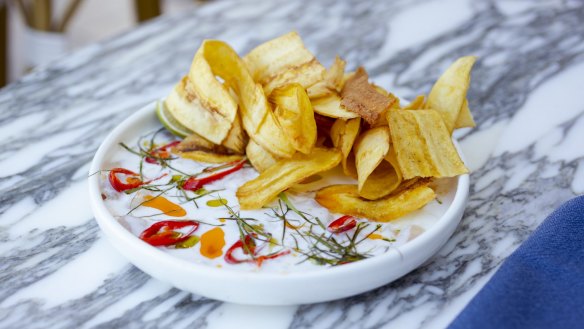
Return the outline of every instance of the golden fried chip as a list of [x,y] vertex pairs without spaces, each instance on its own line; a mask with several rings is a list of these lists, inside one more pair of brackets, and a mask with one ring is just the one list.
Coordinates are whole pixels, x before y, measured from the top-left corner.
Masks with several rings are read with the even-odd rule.
[[257,209],[265,205],[275,198],[278,194],[291,186],[300,182],[306,178],[313,175],[333,168],[341,162],[341,152],[335,149],[315,148],[310,155],[305,155],[301,153],[296,153],[292,158],[282,160],[267,169],[256,178],[247,182],[238,189],[236,193],[241,207],[241,209]]
[[175,148],[176,151],[181,152],[186,152],[198,150],[210,151],[216,153],[226,154],[230,152],[226,147],[212,143],[205,138],[195,133],[193,133],[182,140]]
[[440,113],[449,132],[452,132],[460,112],[462,109],[470,82],[470,76],[471,70],[476,60],[475,56],[466,56],[458,59],[443,73],[433,86],[427,100],[426,107],[437,111]]
[[333,94],[337,94],[336,90],[330,85],[328,84],[326,80],[322,80],[317,83],[306,90],[311,100],[312,100],[328,96]]
[[231,129],[237,110],[237,105],[228,93],[217,92],[213,95],[203,92],[198,92],[196,86],[202,84],[219,85],[219,89],[224,91],[222,87],[214,76],[210,79],[208,74],[204,74],[205,68],[198,68],[201,66],[193,66],[190,70],[197,70],[201,77],[196,84],[187,76],[183,77],[167,97],[165,101],[165,106],[175,119],[187,128],[200,135],[204,135],[209,140],[217,144],[221,144],[228,134]]
[[341,99],[336,93],[328,96],[323,97],[311,100],[314,112],[328,117],[335,118],[350,119],[359,117],[358,114],[347,110],[341,107]]
[[342,168],[345,175],[356,178],[357,174],[355,165],[354,156],[351,152],[354,143],[359,133],[361,120],[360,118],[348,119],[350,120],[337,119],[331,128],[330,133],[333,145],[341,151],[342,155]]
[[423,109],[425,104],[425,96],[423,95],[419,95],[409,104],[406,106],[402,108],[405,110],[412,110]]
[[397,160],[404,180],[416,177],[452,177],[469,172],[460,158],[442,118],[436,110],[394,110],[387,113],[392,143],[395,149]]
[[243,128],[239,112],[238,112],[232,124],[232,126],[227,135],[225,139],[221,144],[234,152],[234,153],[239,154],[244,154],[245,150],[245,146],[246,146],[248,142],[248,138]]
[[339,92],[341,91],[344,83],[344,77],[346,62],[338,56],[336,56],[334,61],[330,68],[326,71],[325,75],[325,79],[328,80],[331,85],[334,86],[335,90]]
[[322,80],[326,69],[321,65],[312,53],[306,49],[299,35],[295,32],[294,31],[264,43],[258,46],[248,53],[243,59],[251,74],[254,80],[262,85],[267,96],[276,88],[291,83],[298,83],[305,88],[307,88]]
[[212,153],[204,151],[191,151],[187,152],[183,152],[179,155],[184,158],[193,160],[198,162],[211,163],[224,163],[242,160],[245,156],[241,155],[231,154],[233,155]]
[[215,144],[207,140],[199,135],[195,133],[188,136],[175,147],[175,150],[181,157],[201,162],[214,163],[218,163],[229,162],[243,159],[244,155],[234,153],[233,151],[224,146]]
[[359,185],[359,190],[361,190],[367,178],[383,160],[389,151],[390,147],[390,135],[388,127],[380,127],[368,130],[361,134],[355,144],[354,149]]
[[366,218],[373,221],[386,222],[400,217],[421,208],[436,197],[433,190],[426,186],[418,186],[411,189],[404,190],[399,193],[388,196],[384,198],[373,201],[361,198],[358,193],[358,189],[356,185],[334,185],[319,190],[316,194],[315,199],[318,203],[332,212],[348,215]]
[[343,79],[346,62],[342,60],[338,55],[335,60],[329,69],[325,72],[323,80],[318,82],[312,86],[307,89],[308,96],[312,99],[316,99],[318,98],[327,96],[331,94],[335,94],[341,91],[344,81]]
[[400,109],[400,100],[391,93],[390,93],[383,88],[374,84],[371,84],[378,92],[394,100],[390,107],[383,112],[379,116],[377,120],[374,124],[370,125],[373,128],[382,126],[386,126],[388,125],[386,117],[386,112],[389,110],[396,109]]
[[390,93],[382,87],[377,85],[373,83],[371,83],[371,86],[379,93],[385,96],[389,96]]
[[213,73],[223,79],[227,85],[234,89],[235,93],[239,96],[239,107],[241,116],[242,124],[249,137],[266,149],[279,156],[284,157],[290,157],[295,151],[294,147],[289,143],[287,138],[277,123],[271,108],[260,85],[254,82],[247,68],[243,62],[232,48],[224,42],[213,40],[205,40],[198,53],[202,52],[203,56],[207,59]]
[[385,95],[376,90],[376,88],[369,83],[367,73],[361,66],[344,84],[341,94],[341,107],[357,114],[370,124],[374,125],[378,120],[392,105],[396,100],[391,94]]
[[370,200],[375,200],[383,197],[389,194],[397,188],[401,182],[401,174],[399,169],[395,168],[391,162],[385,160],[386,158],[390,159],[393,152],[390,153],[390,133],[388,127],[378,127],[369,130],[362,134],[356,142],[354,149],[357,173],[358,175],[358,187],[359,195]]
[[465,99],[464,103],[463,101],[463,106],[455,123],[454,129],[462,128],[467,127],[475,127],[477,123],[475,123],[472,115],[468,106],[468,101]]
[[246,148],[246,154],[250,162],[255,169],[260,173],[277,163],[278,159],[277,157],[270,153],[252,140],[250,140]]
[[344,86],[345,83],[356,74],[355,73],[354,71],[352,72],[346,72],[343,76],[343,80],[342,85]]
[[[244,105],[241,107],[242,117],[242,121],[251,139],[262,146],[263,148],[268,149],[274,154],[279,157],[288,158],[292,156],[296,151],[278,124],[273,112],[272,111],[260,88],[255,88],[256,93],[255,96],[260,97],[260,92],[264,99],[260,102],[265,105],[261,105],[249,108]],[[261,114],[264,114],[264,120],[259,120]],[[256,105],[252,97],[251,101],[253,106]]]
[[270,96],[270,101],[276,105],[275,116],[282,129],[290,142],[296,150],[302,153],[307,154],[311,153],[316,141],[317,133],[317,128],[311,103],[305,90],[300,84],[294,83],[275,89]]

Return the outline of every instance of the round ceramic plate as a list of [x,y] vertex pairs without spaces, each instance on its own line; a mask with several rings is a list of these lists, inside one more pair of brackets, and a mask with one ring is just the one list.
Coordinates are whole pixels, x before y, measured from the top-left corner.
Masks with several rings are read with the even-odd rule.
[[[443,215],[418,237],[380,255],[345,265],[325,268],[315,270],[283,273],[275,272],[248,272],[197,264],[170,254],[159,248],[153,247],[144,242],[123,226],[111,213],[102,199],[100,187],[100,175],[92,175],[89,179],[89,184],[91,203],[95,217],[101,229],[117,250],[136,266],[153,277],[171,284],[180,289],[211,298],[234,303],[262,305],[283,305],[322,302],[347,297],[368,291],[389,283],[412,271],[426,261],[440,249],[454,232],[462,216],[468,198],[469,184],[468,174],[454,178],[446,198],[447,207]],[[151,103],[138,111],[113,130],[100,146],[92,162],[90,174],[108,167],[108,161],[119,149],[118,143],[136,139],[145,133],[162,127],[155,116],[156,103]]]

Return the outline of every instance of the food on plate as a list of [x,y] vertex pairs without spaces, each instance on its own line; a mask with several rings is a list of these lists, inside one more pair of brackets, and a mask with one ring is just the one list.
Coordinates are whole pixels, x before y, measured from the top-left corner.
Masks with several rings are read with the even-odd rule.
[[274,112],[278,123],[292,145],[296,150],[304,154],[310,154],[316,142],[317,134],[317,128],[313,110],[310,100],[304,88],[300,84],[292,83],[275,89],[270,95],[270,100],[274,105]]
[[269,268],[288,271],[346,264],[381,254],[414,238],[446,211],[452,197],[452,177],[469,173],[452,140],[452,130],[476,126],[466,98],[475,57],[463,57],[455,61],[436,82],[427,96],[422,94],[405,106],[388,90],[372,82],[363,66],[346,73],[347,63],[337,56],[327,70],[307,48],[298,34],[292,32],[261,44],[242,57],[224,41],[204,40],[196,52],[190,69],[155,111],[163,128],[140,137],[132,147],[123,143],[111,160],[111,169],[103,171],[102,194],[105,203],[123,225],[145,242],[181,257],[214,266],[252,269]]
[[184,138],[194,133],[193,131],[186,127],[177,120],[173,116],[168,109],[168,107],[164,106],[161,102],[157,102],[156,113],[159,120],[164,127],[170,132],[175,135],[179,137]]
[[242,209],[257,209],[274,199],[278,195],[293,185],[313,175],[329,170],[338,165],[341,161],[341,153],[335,149],[315,148],[311,154],[306,155],[301,153],[296,153],[291,159],[283,159],[267,169],[256,178],[242,185],[237,191],[237,196]]
[[324,78],[320,81],[311,86],[307,89],[307,93],[310,98],[314,100],[319,98],[328,96],[334,94],[338,94],[342,89],[344,82],[344,74],[345,70],[346,62],[337,56],[334,61],[330,68],[324,73]]
[[[449,132],[452,132],[456,125],[457,120],[462,111],[465,106],[466,96],[470,83],[470,76],[471,70],[476,60],[475,56],[466,56],[458,59],[448,68],[436,82],[429,93],[425,107],[431,109],[438,111],[442,117]],[[467,104],[463,115],[467,117],[470,115]],[[473,120],[471,115],[470,121]]]
[[371,125],[375,124],[392,105],[397,100],[392,94],[386,95],[378,91],[369,81],[367,72],[360,66],[357,71],[346,81],[341,92],[341,107],[357,114]]
[[265,94],[269,95],[273,90],[284,85],[292,83],[297,83],[307,88],[322,80],[325,72],[325,69],[311,52],[305,47],[301,38],[296,32],[292,32],[264,43],[258,46],[248,53],[243,59],[251,75],[255,81],[263,86]]
[[401,108],[401,109],[406,110],[413,110],[420,109],[424,107],[426,97],[423,95],[418,95],[414,100],[407,105]]
[[234,153],[233,151],[222,145],[214,144],[197,134],[193,133],[180,142],[175,149],[179,154],[182,157],[202,162],[211,163],[221,163],[230,162],[243,159],[244,155]]
[[349,111],[341,106],[341,93],[344,83],[344,70],[346,62],[341,59],[337,56],[334,62],[331,66],[325,73],[323,79],[307,89],[307,93],[312,103],[314,110],[314,112],[326,117],[348,119],[360,117],[357,113]]
[[252,165],[257,171],[261,173],[272,166],[278,162],[279,158],[272,154],[261,146],[252,140],[250,140],[246,148],[246,154],[248,159]]
[[454,129],[469,127],[469,128],[477,126],[476,125],[476,124],[473,117],[471,112],[468,106],[468,101],[466,98],[463,103],[463,106],[456,120],[455,124]]
[[404,179],[409,179],[417,177],[451,177],[467,173],[468,171],[461,159],[454,145],[444,122],[438,112],[434,110],[400,110],[396,111],[389,111],[387,115],[390,128],[392,142],[394,147],[398,164]]
[[328,209],[335,212],[353,216],[369,218],[376,221],[382,222],[386,222],[400,217],[415,210],[419,209],[435,198],[435,192],[429,187],[422,185],[412,187],[380,199],[374,200],[368,200],[361,198],[355,185],[334,185],[325,188],[318,191],[315,197],[317,201]]
[[339,118],[348,119],[355,118],[359,117],[358,113],[352,112],[346,109],[341,106],[341,98],[338,94],[334,93],[329,95],[317,98],[312,100],[312,104],[315,112],[326,117],[335,118]]
[[357,173],[359,195],[365,199],[374,200],[381,198],[389,194],[397,188],[401,184],[402,176],[397,162],[395,159],[395,152],[390,142],[390,128],[385,126],[370,129],[360,136],[354,147],[355,159]]
[[340,150],[342,154],[342,166],[344,174],[350,177],[356,178],[357,176],[354,156],[352,152],[353,145],[358,136],[361,125],[361,119],[357,118],[345,120],[343,119],[337,119],[331,127],[330,134],[334,147]]

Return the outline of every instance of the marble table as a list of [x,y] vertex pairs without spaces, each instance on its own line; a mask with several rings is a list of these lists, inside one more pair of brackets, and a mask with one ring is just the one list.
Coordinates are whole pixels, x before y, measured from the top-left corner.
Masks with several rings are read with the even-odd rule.
[[[498,267],[556,206],[584,191],[584,3],[580,1],[488,1],[457,0],[435,1],[310,1],[245,1],[215,1],[192,12],[161,18],[111,40],[90,46],[38,70],[0,91],[0,328],[11,328],[313,328],[444,328],[480,289]],[[202,38],[223,39],[244,53],[257,43],[294,29],[300,33],[311,50],[327,66],[338,53],[353,67],[364,64],[374,81],[406,99],[428,91],[433,81],[455,58],[472,53],[480,58],[474,71],[469,101],[479,127],[460,134],[462,149],[473,172],[470,201],[458,230],[441,251],[419,269],[382,288],[348,299],[313,305],[281,307],[256,307],[227,304],[186,293],[149,277],[123,259],[102,236],[90,211],[87,190],[88,165],[98,145],[113,127],[144,104],[167,94],[173,84],[185,73]]]

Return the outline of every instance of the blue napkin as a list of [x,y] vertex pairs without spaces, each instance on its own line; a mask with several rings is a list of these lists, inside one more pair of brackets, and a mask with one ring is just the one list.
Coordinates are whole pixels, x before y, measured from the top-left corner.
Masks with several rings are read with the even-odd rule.
[[552,213],[520,247],[509,257],[486,285],[449,326],[450,329],[471,328],[584,328],[584,195],[569,201]]

